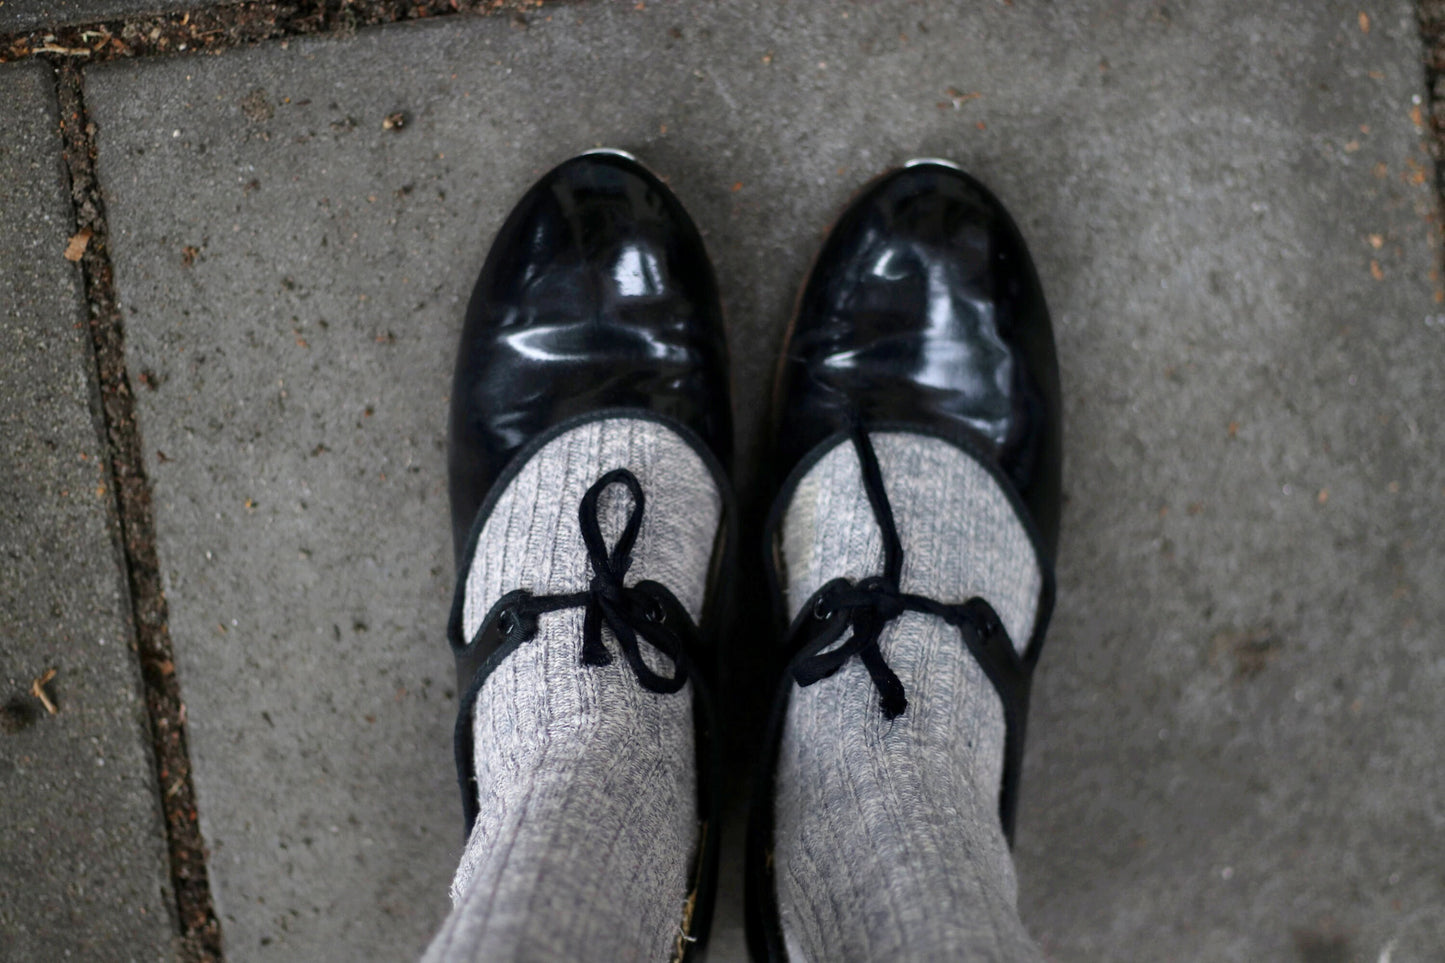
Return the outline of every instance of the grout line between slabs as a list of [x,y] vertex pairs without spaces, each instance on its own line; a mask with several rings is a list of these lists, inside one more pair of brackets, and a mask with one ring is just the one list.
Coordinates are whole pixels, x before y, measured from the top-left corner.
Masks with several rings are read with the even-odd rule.
[[[1445,101],[1443,97],[1445,84],[1445,0],[1416,0],[1417,19],[1422,41],[1424,93],[1428,122],[1430,152],[1435,162],[1434,185],[1438,202],[1445,206]],[[1445,221],[1436,227],[1445,232]]]
[[101,20],[52,28],[46,27],[0,36],[0,63],[41,56],[61,62],[93,63],[138,57],[214,53],[238,46],[318,35],[346,35],[362,27],[463,14],[511,14],[515,27],[526,28],[526,12],[550,4],[555,0],[253,0],[241,3],[214,5],[170,14]]
[[115,494],[136,650],[139,658],[165,828],[174,905],[179,929],[178,958],[186,963],[222,960],[221,935],[210,889],[204,846],[199,827],[187,742],[185,710],[174,669],[173,650],[157,552],[151,488],[145,471],[133,395],[126,371],[124,322],[117,305],[104,204],[95,171],[95,129],[86,112],[82,71],[77,64],[62,61],[55,73],[63,148],[77,233],[91,232],[80,262],[88,311],[88,324],[113,490]]

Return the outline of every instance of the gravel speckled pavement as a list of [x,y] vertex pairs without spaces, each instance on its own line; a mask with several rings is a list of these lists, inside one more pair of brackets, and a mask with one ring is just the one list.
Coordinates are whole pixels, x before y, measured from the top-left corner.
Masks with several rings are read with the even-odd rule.
[[[865,4],[550,4],[523,16],[451,17],[190,56],[119,59],[83,71],[139,417],[215,902],[229,960],[403,958],[418,953],[446,909],[445,888],[462,840],[448,741],[457,699],[443,631],[451,585],[443,447],[451,358],[466,297],[493,233],[514,200],[548,166],[595,144],[629,148],[667,178],[707,234],[729,312],[743,484],[756,478],[770,374],[794,292],[831,217],[864,179],[913,155],[952,157],[995,187],[1030,239],[1054,313],[1064,377],[1067,493],[1055,620],[1034,693],[1017,848],[1023,917],[1051,960],[1430,960],[1445,943],[1445,890],[1437,845],[1445,825],[1445,654],[1445,475],[1442,471],[1445,323],[1419,33],[1409,1],[975,3],[885,1]],[[736,881],[729,875],[712,960],[742,960]],[[23,647],[0,670],[16,686],[43,658]],[[66,875],[43,870],[38,885],[60,892]]]

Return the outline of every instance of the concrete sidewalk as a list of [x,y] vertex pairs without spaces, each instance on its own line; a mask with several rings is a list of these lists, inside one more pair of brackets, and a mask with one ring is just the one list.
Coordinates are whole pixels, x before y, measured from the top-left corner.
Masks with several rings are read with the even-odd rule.
[[[231,49],[216,57],[147,57],[88,66],[83,76],[144,448],[213,893],[229,960],[404,958],[418,954],[447,907],[444,890],[462,842],[449,743],[457,700],[443,631],[451,584],[443,443],[451,357],[470,283],[507,208],[546,167],[595,144],[629,148],[667,178],[708,236],[731,326],[742,485],[756,479],[770,373],[795,289],[830,218],[864,179],[915,154],[953,157],[994,187],[1015,214],[1035,254],[1055,316],[1065,390],[1067,498],[1055,622],[1035,690],[1017,850],[1023,917],[1051,960],[1432,960],[1445,944],[1445,890],[1437,845],[1445,825],[1445,655],[1445,483],[1441,470],[1444,329],[1432,164],[1423,144],[1421,50],[1411,2],[977,3],[887,1],[862,4],[552,4],[523,16],[458,17]],[[124,788],[93,778],[85,753],[55,740],[69,794],[103,811],[129,805],[137,839],[115,850],[144,900],[63,910],[75,869],[38,863],[8,823],[16,784],[18,739],[57,739],[66,712],[0,738],[0,880],[35,877],[34,924],[128,933],[137,959],[163,953],[169,936],[136,921],[165,915],[164,852],[133,669],[118,663],[103,690],[118,717],[86,721],[85,737],[123,741]],[[18,301],[0,322],[81,318],[78,291],[60,254],[72,229],[52,175],[58,145],[23,148],[6,122],[0,136],[5,184],[37,185],[55,214],[0,264],[6,286],[36,275],[49,300]],[[0,661],[9,697],[53,660],[41,644],[88,645],[7,584]],[[33,577],[59,584],[113,584],[92,634],[125,635],[123,588],[101,498],[74,557]],[[36,567],[47,508],[3,517],[8,557]],[[712,960],[743,959],[736,878],[728,876]],[[4,481],[17,505],[74,482],[43,460]],[[52,417],[7,369],[0,396],[28,424]],[[74,449],[94,454],[99,438],[73,391]],[[90,371],[78,347],[56,369],[78,386]],[[34,66],[0,68],[0,84],[38,85]],[[43,88],[25,115],[54,124]]]

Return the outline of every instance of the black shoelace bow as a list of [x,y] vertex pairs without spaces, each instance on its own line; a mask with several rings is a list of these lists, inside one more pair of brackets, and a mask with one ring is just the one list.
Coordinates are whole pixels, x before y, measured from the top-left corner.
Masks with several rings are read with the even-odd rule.
[[[787,650],[797,652],[790,670],[799,686],[809,686],[838,672],[851,657],[857,656],[870,674],[885,718],[892,720],[905,712],[908,703],[903,684],[884,659],[879,644],[883,628],[908,610],[938,617],[958,629],[965,644],[996,687],[1008,686],[1022,669],[1021,662],[994,608],[982,598],[974,597],[961,604],[946,604],[899,589],[904,555],[874,449],[860,424],[853,424],[851,439],[859,460],[865,492],[883,537],[884,573],[861,579],[856,585],[845,578],[834,579],[820,588],[803,608],[788,631]],[[851,626],[851,636],[835,648],[830,648]]]
[[[677,693],[686,683],[691,667],[689,653],[697,646],[697,629],[683,607],[666,587],[647,579],[628,587],[623,580],[631,564],[631,553],[641,526],[645,501],[642,487],[633,473],[620,467],[603,475],[588,490],[579,507],[579,523],[593,574],[588,590],[575,593],[541,596],[520,589],[507,594],[495,605],[502,635],[525,642],[536,634],[539,614],[577,607],[585,607],[581,663],[591,666],[606,666],[614,659],[601,638],[604,624],[613,632],[625,659],[643,687],[659,694]],[[622,484],[632,496],[632,506],[623,530],[610,552],[604,543],[597,507],[602,491],[615,484]],[[657,674],[642,657],[641,644],[644,640],[673,664],[671,676]]]

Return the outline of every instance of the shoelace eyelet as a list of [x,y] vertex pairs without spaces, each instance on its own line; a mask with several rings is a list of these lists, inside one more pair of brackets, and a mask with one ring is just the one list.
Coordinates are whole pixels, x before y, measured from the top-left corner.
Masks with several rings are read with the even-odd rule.
[[657,624],[661,624],[665,622],[666,618],[666,614],[665,610],[659,602],[654,598],[648,597],[646,603],[643,614],[644,618],[649,622]]
[[499,630],[503,636],[512,636],[520,624],[520,621],[514,612],[510,609],[503,609],[498,613],[497,622]]
[[814,618],[820,621],[828,621],[833,615],[835,610],[828,604],[825,596],[819,596],[815,601],[813,607],[813,613]]

